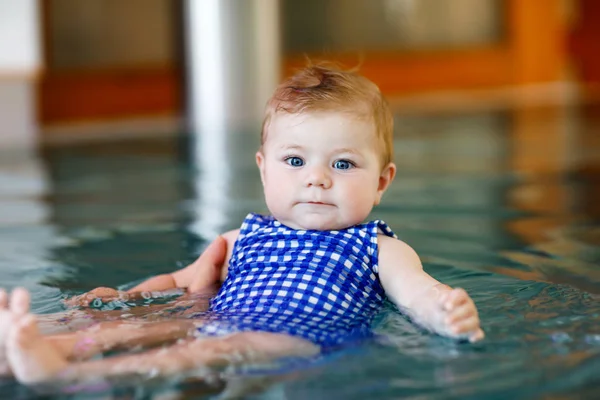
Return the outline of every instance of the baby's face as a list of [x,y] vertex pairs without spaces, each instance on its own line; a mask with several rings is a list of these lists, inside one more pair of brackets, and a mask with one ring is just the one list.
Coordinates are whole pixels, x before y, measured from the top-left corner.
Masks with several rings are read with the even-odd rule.
[[261,174],[267,206],[274,217],[285,225],[295,229],[316,230],[336,230],[355,225],[365,220],[375,204],[379,203],[381,196],[394,176],[395,167],[392,163],[382,170],[377,150],[373,124],[341,113],[306,113],[302,114],[276,114],[271,121],[263,148],[257,154],[257,161]]

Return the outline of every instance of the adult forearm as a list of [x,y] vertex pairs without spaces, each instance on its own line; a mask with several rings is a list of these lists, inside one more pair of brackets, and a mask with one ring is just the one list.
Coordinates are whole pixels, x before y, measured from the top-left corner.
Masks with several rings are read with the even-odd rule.
[[128,290],[127,293],[134,293],[152,291],[163,291],[176,288],[176,283],[171,274],[163,274],[151,278]]

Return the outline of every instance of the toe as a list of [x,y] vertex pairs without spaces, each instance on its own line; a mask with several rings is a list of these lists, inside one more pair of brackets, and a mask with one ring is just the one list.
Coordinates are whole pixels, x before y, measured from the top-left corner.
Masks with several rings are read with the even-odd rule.
[[35,342],[36,337],[39,336],[36,319],[34,315],[28,314],[15,321],[14,325],[9,332],[9,336],[8,340],[12,345],[16,345],[20,347],[27,347],[31,343]]
[[13,313],[17,315],[22,315],[26,314],[29,310],[30,301],[30,297],[29,293],[26,289],[22,288],[15,288],[12,292],[10,300],[10,308]]
[[5,309],[7,309],[8,305],[8,295],[5,289],[0,288],[0,310]]
[[57,373],[66,367],[67,363],[52,345],[41,336],[37,327],[37,321],[34,315],[28,314],[22,316],[14,316],[15,322],[8,335],[6,346],[7,357],[12,371],[19,382],[27,384],[36,384],[50,381],[56,377]]

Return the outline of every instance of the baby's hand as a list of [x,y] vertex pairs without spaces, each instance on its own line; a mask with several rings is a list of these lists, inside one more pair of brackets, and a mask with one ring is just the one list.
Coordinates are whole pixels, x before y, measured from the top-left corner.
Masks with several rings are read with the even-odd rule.
[[456,288],[442,293],[439,299],[440,305],[446,314],[444,318],[445,330],[451,337],[467,337],[470,342],[474,342],[484,338],[484,333],[480,327],[480,322],[475,304],[465,290],[460,288]]
[[120,292],[114,289],[106,287],[100,287],[94,289],[89,292],[73,297],[64,301],[67,306],[77,306],[86,307],[90,305],[95,299],[99,298],[105,301],[110,301],[119,299],[124,292]]

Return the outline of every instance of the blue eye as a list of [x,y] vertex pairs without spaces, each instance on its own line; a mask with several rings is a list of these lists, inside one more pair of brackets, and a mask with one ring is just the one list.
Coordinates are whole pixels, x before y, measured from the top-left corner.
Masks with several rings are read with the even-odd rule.
[[351,162],[347,160],[338,160],[334,162],[333,167],[336,169],[345,170],[353,168],[355,165]]
[[304,165],[304,161],[301,158],[297,157],[289,157],[285,159],[285,160],[288,165],[295,167],[300,167]]

